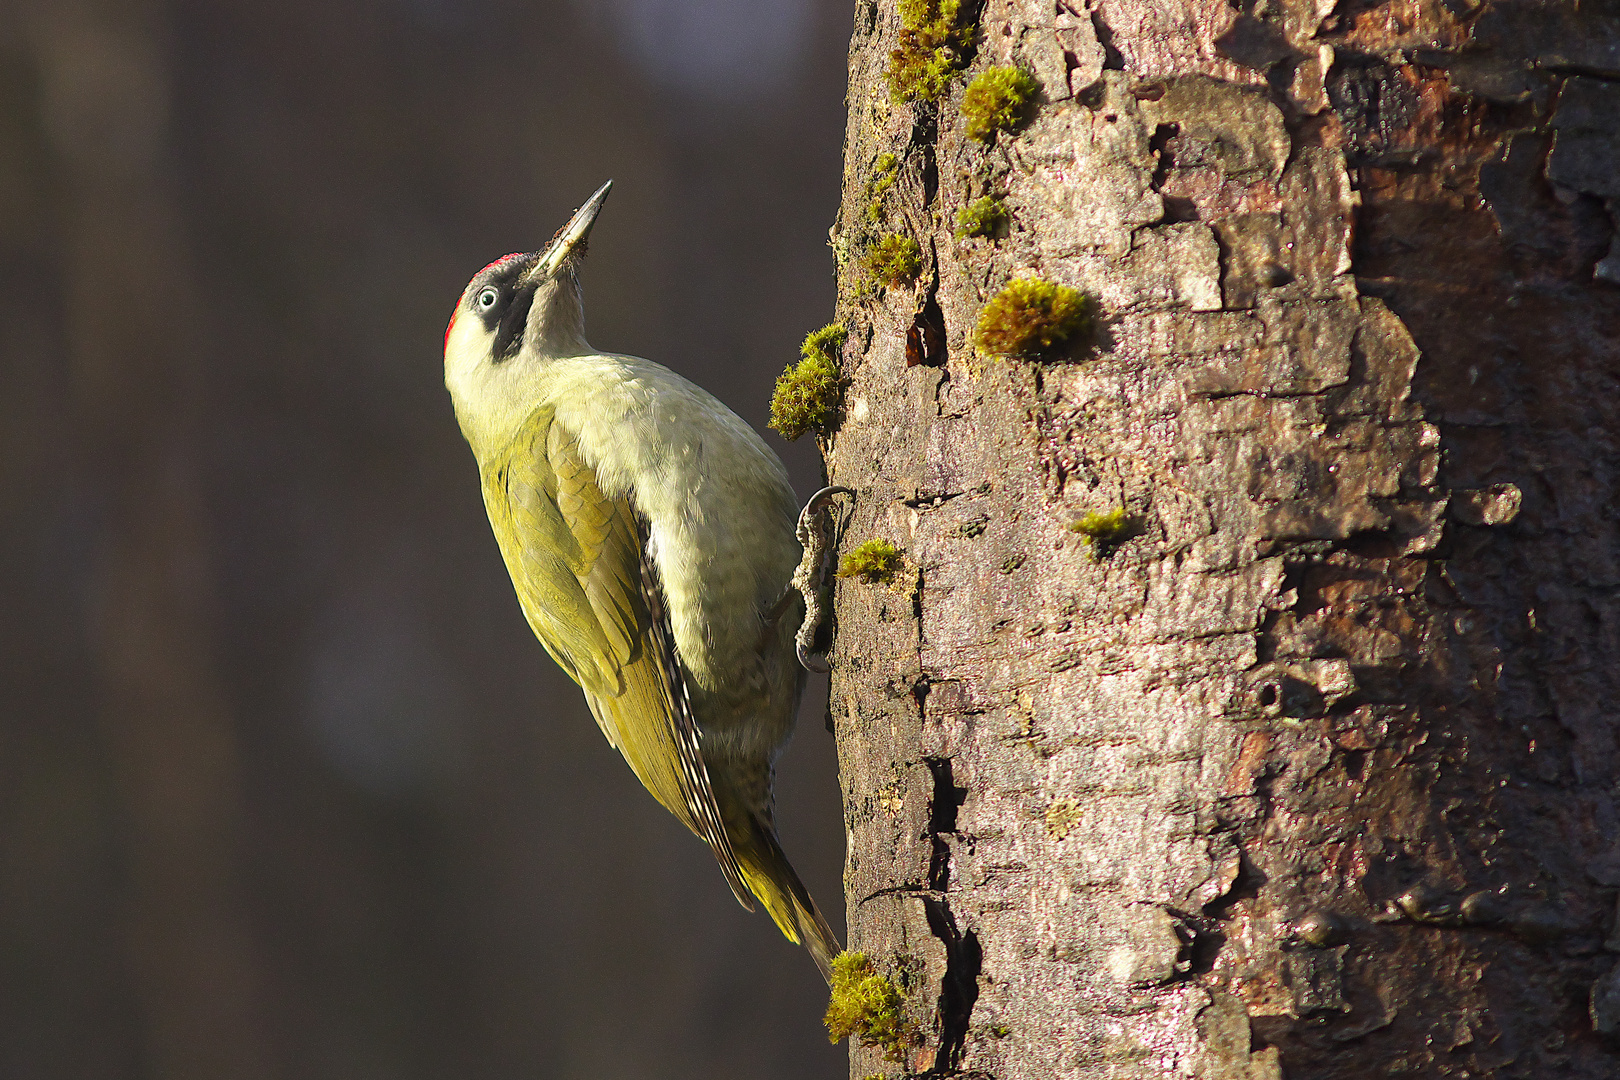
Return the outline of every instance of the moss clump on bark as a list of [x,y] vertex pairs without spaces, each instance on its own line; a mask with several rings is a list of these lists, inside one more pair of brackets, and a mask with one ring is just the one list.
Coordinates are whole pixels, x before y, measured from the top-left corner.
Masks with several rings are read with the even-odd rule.
[[1089,543],[1092,558],[1100,558],[1109,555],[1115,547],[1131,536],[1133,523],[1125,507],[1117,507],[1107,511],[1092,511],[1070,523],[1069,530],[1083,535]]
[[856,1036],[866,1045],[882,1047],[891,1060],[900,1060],[911,1037],[911,1031],[903,1011],[904,1000],[899,990],[889,978],[878,973],[865,953],[846,951],[833,959],[831,992],[824,1022],[832,1042]]
[[979,237],[992,237],[1009,222],[1010,216],[1004,202],[998,197],[986,195],[965,206],[958,212],[955,233],[958,238]]
[[811,431],[824,432],[839,407],[842,386],[837,357],[848,333],[842,324],[834,323],[812,332],[805,338],[801,346],[802,360],[784,370],[777,380],[771,401],[769,426],[791,442]]
[[848,335],[846,327],[841,323],[833,323],[808,333],[801,344],[801,355],[806,358],[819,357],[835,364]]
[[838,573],[841,578],[855,577],[868,584],[893,584],[903,565],[902,553],[889,541],[884,539],[872,539],[865,542],[843,556]]
[[913,238],[899,234],[890,234],[880,239],[863,260],[864,267],[875,281],[888,286],[900,285],[914,280],[921,269],[921,251],[918,242]]
[[968,84],[960,109],[967,123],[967,132],[972,138],[989,142],[999,130],[1011,130],[1023,120],[1027,106],[1040,86],[1033,76],[1014,66],[989,67]]
[[1104,540],[1117,539],[1128,527],[1128,516],[1124,507],[1117,507],[1107,511],[1091,511],[1070,524],[1069,529],[1094,540],[1100,539]]
[[1036,278],[1012,280],[980,313],[974,342],[981,352],[994,355],[1048,355],[1059,345],[1090,333],[1093,320],[1093,305],[1089,298],[1075,289]]
[[964,51],[971,43],[975,32],[973,24],[960,24],[961,0],[900,0],[901,30],[896,48],[891,52],[886,78],[891,96],[896,103],[938,100],[965,62]]
[[883,217],[883,197],[895,182],[898,176],[898,158],[892,153],[886,152],[879,155],[875,163],[873,174],[867,185],[867,200],[864,210],[865,219],[870,223],[875,224]]

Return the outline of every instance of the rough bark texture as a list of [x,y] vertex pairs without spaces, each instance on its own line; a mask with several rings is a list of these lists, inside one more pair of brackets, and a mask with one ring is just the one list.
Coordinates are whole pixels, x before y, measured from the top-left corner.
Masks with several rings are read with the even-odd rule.
[[[1223,4],[1217,0],[989,0],[967,68],[937,107],[890,103],[883,75],[900,28],[892,4],[858,4],[851,60],[844,203],[834,235],[846,324],[844,414],[824,445],[830,480],[858,491],[843,545],[882,536],[907,553],[898,586],[840,583],[832,697],[847,809],[850,940],[898,980],[921,1033],[902,1064],[857,1048],[851,1072],[1028,1077],[1620,1076],[1616,818],[1620,547],[1614,512],[1620,327],[1620,26],[1599,5],[1459,2]],[[1051,362],[974,355],[978,311],[1009,279],[1032,274],[1084,289],[1104,312],[1095,340]],[[1024,126],[985,145],[967,138],[959,108],[967,78],[1008,62],[1035,74],[1043,90]],[[918,239],[924,263],[916,288],[872,286],[860,255],[893,231]],[[956,211],[985,193],[1004,194],[1013,222],[1001,239],[956,237]],[[1070,523],[1123,506],[1134,525],[1124,542],[1096,553]],[[897,181],[883,185],[884,153],[898,158]]]

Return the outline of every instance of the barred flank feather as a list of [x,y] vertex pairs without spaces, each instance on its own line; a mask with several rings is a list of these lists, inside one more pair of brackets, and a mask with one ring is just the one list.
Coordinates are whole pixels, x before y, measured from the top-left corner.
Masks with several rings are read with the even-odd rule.
[[686,679],[674,647],[662,590],[648,552],[646,522],[637,519],[641,553],[641,589],[650,614],[649,641],[651,649],[660,660],[669,689],[674,721],[680,742],[681,789],[692,828],[711,848],[732,891],[745,910],[753,911],[754,907],[710,789],[710,781],[700,747],[701,734],[694,716]]

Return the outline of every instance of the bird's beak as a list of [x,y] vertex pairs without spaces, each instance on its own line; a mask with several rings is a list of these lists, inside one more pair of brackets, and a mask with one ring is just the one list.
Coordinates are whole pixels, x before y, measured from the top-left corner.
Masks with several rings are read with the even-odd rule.
[[583,244],[612,186],[611,180],[602,185],[576,212],[543,252],[535,265],[523,277],[521,285],[535,284],[549,279],[575,250]]

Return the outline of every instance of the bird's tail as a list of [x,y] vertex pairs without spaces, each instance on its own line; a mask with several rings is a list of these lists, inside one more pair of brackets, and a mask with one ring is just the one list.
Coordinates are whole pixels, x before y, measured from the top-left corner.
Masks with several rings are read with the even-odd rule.
[[806,947],[826,980],[831,983],[831,961],[842,949],[837,937],[819,910],[782,850],[772,827],[757,815],[745,809],[746,823],[737,821],[728,814],[728,831],[744,882],[765,907],[785,937]]

